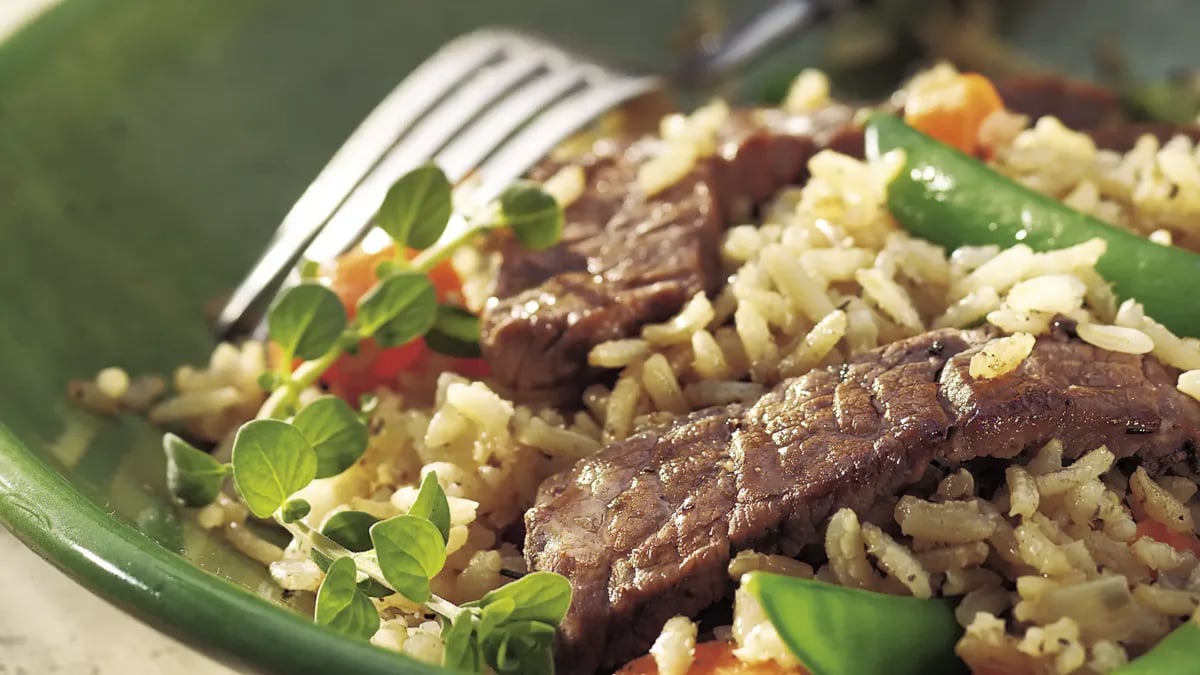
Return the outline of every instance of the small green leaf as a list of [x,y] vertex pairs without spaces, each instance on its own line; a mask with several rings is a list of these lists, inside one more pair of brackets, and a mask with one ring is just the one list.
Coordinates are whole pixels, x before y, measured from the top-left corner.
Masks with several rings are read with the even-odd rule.
[[477,632],[481,640],[486,638],[496,629],[510,619],[516,609],[516,605],[513,599],[509,597],[505,597],[492,602],[482,609]]
[[395,261],[390,259],[386,259],[378,263],[375,269],[376,278],[381,279],[390,276],[399,270]]
[[554,675],[553,648],[556,631],[555,627],[538,621],[508,621],[481,641],[487,663],[498,673],[505,675],[510,673],[524,675]]
[[759,602],[786,645],[813,675],[833,675],[845,673],[860,675],[910,675],[959,672],[964,668],[953,652],[961,631],[955,620],[953,603],[942,599],[922,599],[878,593],[805,579],[755,572],[747,576],[742,584]]
[[163,438],[163,446],[167,462],[167,485],[173,497],[184,506],[199,507],[212,503],[218,495],[226,477],[230,475],[231,467],[218,461],[207,453],[194,447],[175,434],[166,433]]
[[353,559],[343,557],[336,560],[330,565],[317,594],[315,609],[315,623],[329,627],[342,634],[361,640],[369,640],[379,628],[380,617],[371,601],[359,591],[356,580],[357,569]]
[[269,517],[294,493],[308,485],[316,476],[317,456],[305,438],[293,425],[277,420],[264,419],[247,422],[238,431],[234,440],[232,455],[233,472],[235,483],[245,502],[254,515],[264,518]]
[[401,177],[389,190],[377,217],[377,224],[398,243],[416,249],[426,249],[438,240],[448,224],[452,210],[451,186],[444,172],[435,165],[426,165],[413,170]]
[[401,515],[378,523],[371,527],[370,532],[381,570],[386,580],[400,593],[413,602],[427,602],[431,596],[430,581],[444,566],[446,558],[445,544],[438,529],[428,520],[408,515]]
[[311,511],[311,507],[310,503],[302,499],[294,499],[286,501],[281,508],[281,517],[284,523],[292,523],[306,516]]
[[317,280],[320,277],[321,269],[320,263],[311,259],[301,259],[298,268],[301,279],[305,281]]
[[[359,511],[342,511],[328,517],[320,533],[333,542],[352,552],[363,552],[371,549],[373,545],[370,539],[369,527],[380,520],[370,514]],[[393,590],[373,579],[368,578],[358,583],[359,590],[369,597],[384,597],[394,594]],[[325,572],[333,560],[322,553],[314,546],[310,551],[310,558]]]
[[482,673],[486,665],[480,644],[475,629],[476,618],[472,612],[465,611],[453,622],[443,619],[443,640],[445,645],[442,666],[475,673]]
[[450,526],[450,512],[447,498],[437,479],[436,473],[431,471],[424,476],[416,499],[408,515],[410,515],[428,520],[435,525],[442,536],[443,542],[448,542]]
[[266,392],[270,392],[277,388],[282,383],[282,379],[279,373],[275,371],[263,371],[258,377],[256,381],[259,388]]
[[363,552],[371,549],[373,546],[369,529],[380,520],[367,512],[347,510],[338,512],[329,517],[321,528],[322,534],[348,550],[352,552]]
[[359,590],[366,596],[374,598],[381,598],[396,594],[393,590],[373,579],[368,578],[358,583]]
[[519,579],[487,593],[481,599],[465,606],[476,606],[486,609],[489,605],[505,600],[511,600],[515,607],[509,621],[537,621],[556,626],[561,622],[571,603],[571,589],[570,584],[565,577],[551,572],[538,571],[526,575]]
[[433,326],[425,336],[425,342],[434,351],[451,356],[463,358],[476,358],[482,355],[479,343],[479,318],[464,309],[451,305],[439,305],[437,317]]
[[363,335],[373,337],[381,346],[388,347],[398,346],[426,333],[435,322],[437,313],[436,291],[426,275],[414,272],[395,273],[383,280],[359,300],[357,320]]
[[335,396],[323,396],[313,401],[298,412],[292,423],[304,436],[317,455],[318,465],[316,478],[324,478],[340,474],[354,464],[366,450],[369,435],[366,427],[355,412],[344,400]]
[[287,363],[293,355],[307,360],[318,358],[328,352],[336,343],[347,323],[346,311],[338,297],[327,288],[319,284],[310,282],[297,285],[284,291],[267,311],[268,336],[282,348]]
[[510,227],[519,241],[527,248],[533,250],[543,250],[557,243],[561,237],[563,226],[563,211],[554,198],[533,183],[521,182],[508,188],[500,197],[500,204],[504,223]]
[[318,566],[323,571],[327,571],[329,567],[332,563],[333,559],[320,552],[315,547],[310,550],[310,557]]

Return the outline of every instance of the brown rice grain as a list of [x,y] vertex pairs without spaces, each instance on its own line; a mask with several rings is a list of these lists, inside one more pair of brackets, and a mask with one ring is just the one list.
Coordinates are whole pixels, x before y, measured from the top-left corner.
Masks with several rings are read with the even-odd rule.
[[692,334],[691,339],[693,357],[692,368],[700,377],[706,380],[725,380],[731,377],[731,369],[725,358],[725,354],[711,333],[707,330],[699,330]]
[[780,363],[780,372],[782,376],[789,377],[801,375],[810,371],[828,355],[845,335],[847,326],[847,316],[842,310],[834,310],[820,320],[803,338],[798,346]]
[[534,417],[521,427],[516,436],[517,442],[537,448],[553,455],[567,458],[573,461],[592,455],[601,448],[601,443],[596,439],[574,431],[552,426],[539,418]]
[[730,562],[727,568],[730,578],[735,581],[739,581],[745,574],[756,571],[761,571],[801,578],[813,578],[814,570],[810,565],[786,556],[771,554],[767,554],[746,550],[738,553]]
[[866,544],[868,553],[877,559],[880,568],[903,584],[913,597],[926,598],[932,597],[932,591],[929,574],[908,548],[901,545],[877,526],[866,522],[861,528],[863,538]]
[[683,343],[689,341],[693,333],[706,327],[713,319],[715,315],[713,307],[706,295],[702,291],[693,296],[679,313],[668,321],[660,324],[649,324],[643,327],[642,336],[648,343],[659,346]]
[[765,391],[763,385],[751,382],[723,381],[704,380],[686,385],[683,389],[683,394],[692,409],[731,404],[741,402],[752,402],[761,397]]
[[881,581],[868,560],[862,530],[857,517],[852,510],[843,507],[831,517],[826,531],[825,546],[829,561],[829,566],[839,584],[869,590],[877,590],[880,586]]
[[977,501],[954,501],[937,504],[906,495],[897,502],[895,509],[895,518],[903,533],[908,536],[947,543],[968,543],[987,539],[996,529],[996,520],[989,515],[982,512]]
[[1017,333],[1008,337],[993,339],[971,358],[969,366],[969,373],[972,378],[989,379],[999,377],[1016,369],[1032,351],[1035,341],[1032,335],[1025,333]]
[[1189,509],[1172,494],[1154,481],[1142,467],[1138,467],[1131,476],[1129,483],[1130,495],[1149,517],[1163,525],[1173,532],[1192,535],[1196,532],[1194,519]]
[[1024,467],[1013,465],[1006,468],[1005,474],[1009,491],[1009,503],[1008,516],[1031,516],[1038,510],[1040,497],[1036,480]]
[[924,327],[920,317],[910,298],[901,286],[877,269],[863,269],[856,273],[856,279],[863,288],[864,295],[872,299],[879,308],[900,326],[914,334],[922,331]]
[[959,544],[929,549],[915,554],[916,558],[927,571],[934,574],[946,572],[953,569],[959,570],[977,566],[985,561],[989,553],[989,549],[986,543],[982,541]]
[[836,309],[825,294],[824,286],[807,272],[803,266],[798,265],[794,255],[781,245],[773,244],[763,249],[761,256],[762,264],[775,286],[781,290],[794,308],[813,322],[818,322]]
[[603,368],[623,368],[637,361],[644,359],[650,352],[650,344],[647,340],[633,338],[607,341],[599,344],[592,348],[588,355],[588,364],[594,367]]
[[1059,495],[1091,479],[1096,478],[1110,470],[1115,460],[1113,453],[1103,446],[1083,455],[1069,466],[1058,470],[1039,475],[1034,478],[1039,492],[1041,496]]
[[629,436],[633,428],[633,419],[635,411],[642,397],[642,388],[636,375],[627,368],[618,378],[609,397],[606,409],[603,440],[606,444],[614,441],[621,440]]
[[643,363],[641,375],[643,387],[659,411],[668,412],[678,415],[687,414],[689,407],[678,381],[670,365],[662,354],[653,354]]
[[1200,604],[1200,593],[1183,590],[1165,588],[1157,584],[1139,584],[1133,588],[1133,596],[1142,605],[1163,615],[1190,617]]

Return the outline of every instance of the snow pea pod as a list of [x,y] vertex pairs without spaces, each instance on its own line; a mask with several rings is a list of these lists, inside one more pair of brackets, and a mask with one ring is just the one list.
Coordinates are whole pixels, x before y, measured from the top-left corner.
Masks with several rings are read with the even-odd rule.
[[906,167],[888,188],[888,207],[894,217],[909,232],[947,247],[994,244],[1007,248],[1021,242],[1040,252],[1061,248],[1099,237],[1107,242],[1107,250],[1096,267],[1121,299],[1134,298],[1143,304],[1148,314],[1180,335],[1200,336],[1200,313],[1191,300],[1200,283],[1200,255],[1184,249],[1159,244],[1086,215],[995,172],[981,162],[916,131],[894,116],[878,112],[868,120],[866,139],[867,157],[876,158],[895,148],[905,151]]
[[953,602],[945,599],[923,599],[878,593],[811,580],[759,572],[747,574],[742,584],[759,602],[784,642],[812,675],[905,675],[966,673],[966,666],[954,655],[954,646],[962,632],[954,618]]

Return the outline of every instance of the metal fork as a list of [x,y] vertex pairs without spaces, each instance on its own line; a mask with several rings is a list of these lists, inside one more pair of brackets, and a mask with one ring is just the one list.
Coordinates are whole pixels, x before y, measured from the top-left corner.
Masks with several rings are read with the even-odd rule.
[[[329,263],[363,238],[390,185],[406,172],[431,160],[440,166],[454,185],[473,172],[480,178],[470,197],[477,202],[489,202],[569,135],[621,104],[663,86],[663,78],[626,75],[583,59],[538,38],[508,30],[480,30],[449,42],[408,76],[367,116],[289,211],[262,256],[232,294],[216,319],[216,332],[223,338],[248,328],[281,278],[291,269],[286,285],[299,280],[295,266],[301,259]],[[710,81],[743,65],[793,32],[814,22],[830,7],[846,0],[780,0],[721,44],[685,64],[674,79],[693,83]]]

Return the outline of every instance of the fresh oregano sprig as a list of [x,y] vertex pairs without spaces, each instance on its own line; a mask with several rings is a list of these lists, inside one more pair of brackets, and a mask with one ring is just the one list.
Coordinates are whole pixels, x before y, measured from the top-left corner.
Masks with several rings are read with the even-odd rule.
[[[359,301],[352,321],[337,296],[311,275],[279,295],[267,313],[268,336],[281,349],[279,367],[259,379],[269,394],[256,419],[241,426],[234,437],[231,463],[223,463],[171,433],[164,437],[170,491],[184,506],[197,507],[214,502],[229,476],[252,514],[273,519],[309,547],[313,559],[326,575],[317,593],[315,621],[353,638],[367,640],[378,630],[380,619],[371,598],[398,592],[443,617],[445,664],[480,673],[487,667],[499,673],[551,673],[553,636],[570,603],[570,586],[562,576],[541,572],[530,574],[461,607],[433,594],[431,582],[445,565],[451,525],[449,502],[434,473],[425,474],[410,513],[382,520],[361,511],[342,511],[329,516],[319,532],[305,522],[312,506],[297,494],[316,479],[338,475],[356,463],[368,447],[364,412],[331,395],[298,406],[300,393],[315,383],[339,357],[369,337],[387,348],[424,336],[430,347],[457,356],[478,356],[478,320],[463,309],[438,303],[429,272],[475,235],[491,229],[508,228],[523,245],[537,250],[557,243],[562,231],[563,213],[554,199],[531,183],[516,184],[479,218],[457,220],[454,232],[446,231],[453,218],[451,186],[440,168],[425,165],[405,175],[389,190],[376,223],[394,239],[398,255],[377,269],[378,281]],[[410,261],[403,252],[409,248],[421,251]]]

